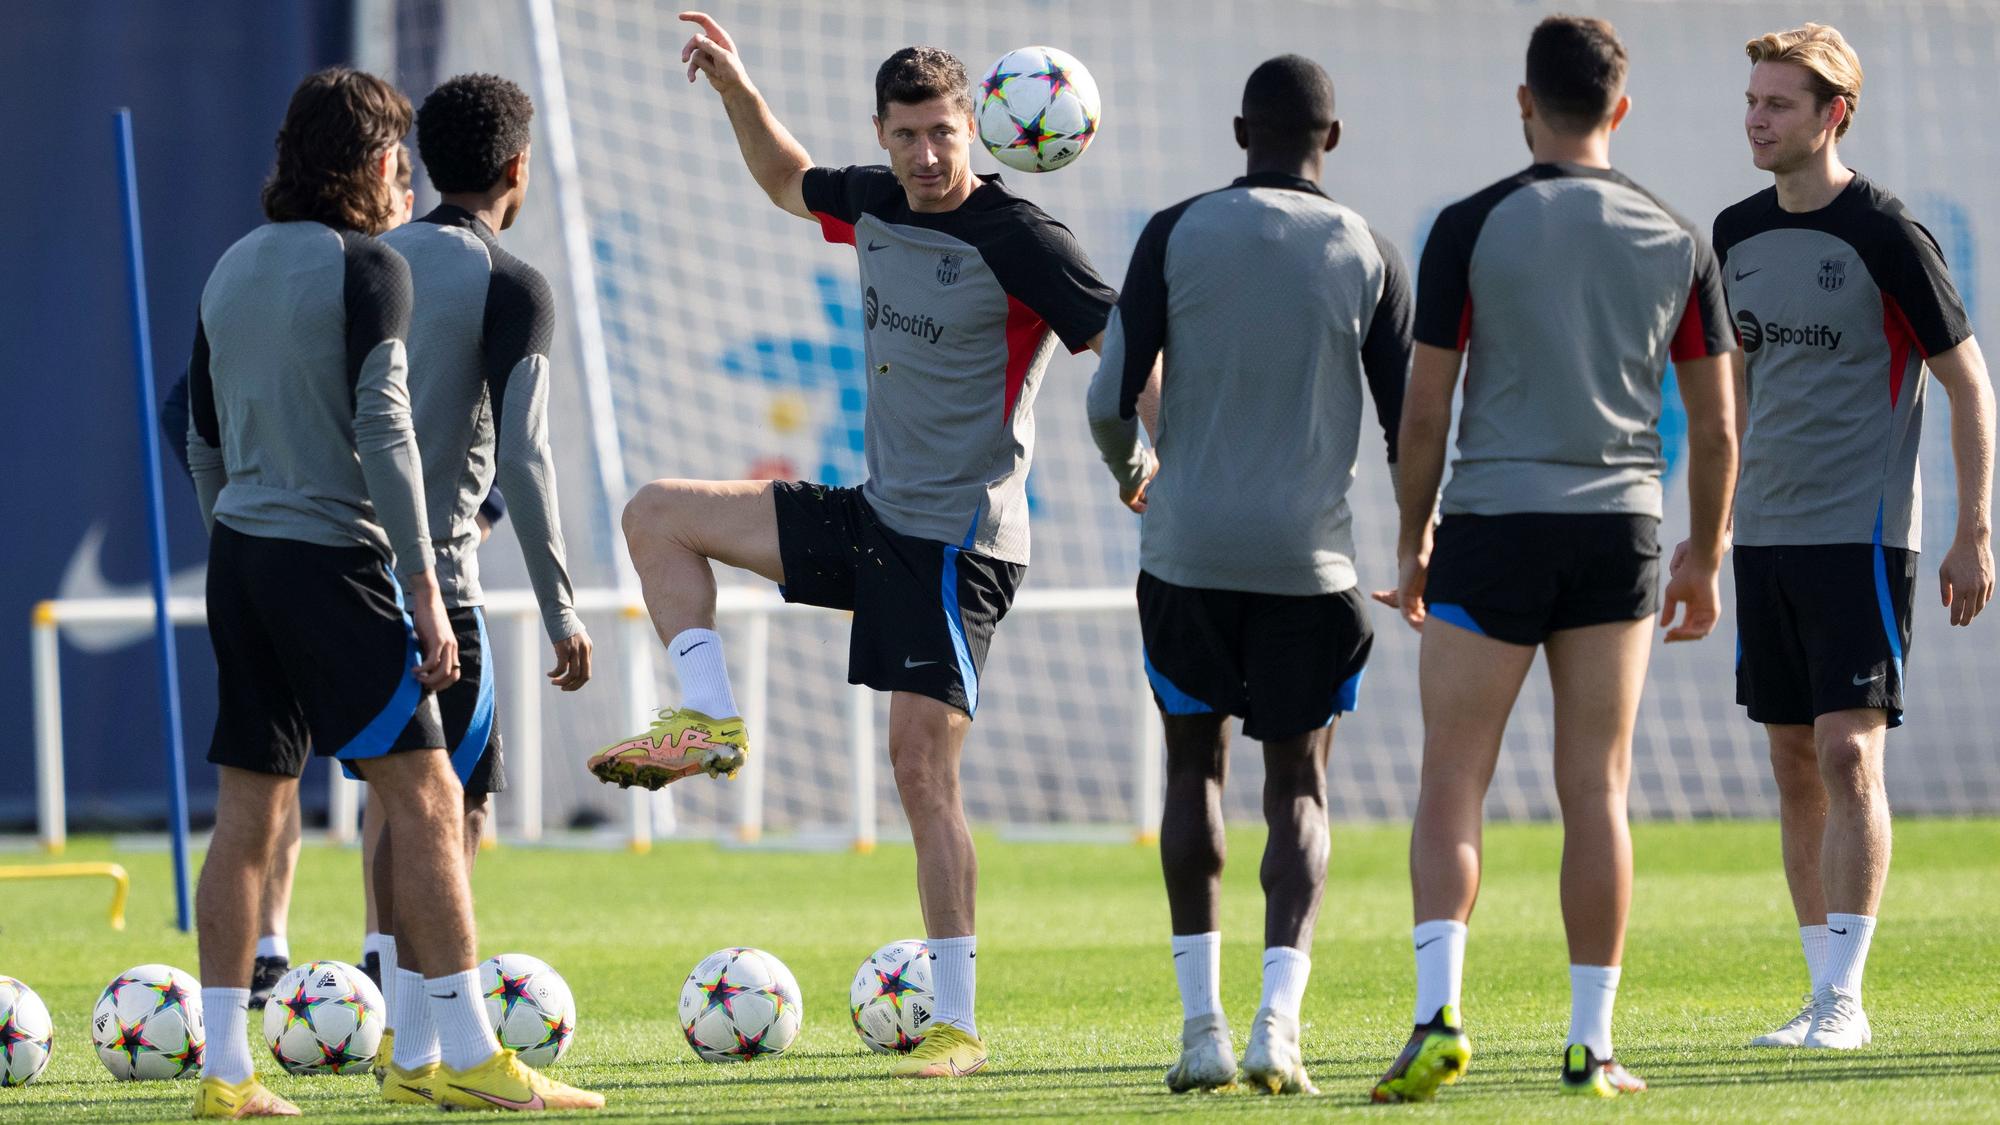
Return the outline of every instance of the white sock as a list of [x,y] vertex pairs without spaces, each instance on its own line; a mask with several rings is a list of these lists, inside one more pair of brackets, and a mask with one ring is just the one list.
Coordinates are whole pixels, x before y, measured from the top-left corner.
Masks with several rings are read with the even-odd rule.
[[364,935],[362,950],[364,961],[369,954],[374,954],[380,959],[384,943],[394,941],[390,936],[374,931],[370,931]]
[[285,935],[273,934],[260,937],[256,947],[256,956],[260,958],[276,957],[289,961],[289,945]]
[[1221,1016],[1223,1012],[1219,996],[1219,972],[1220,932],[1208,932],[1188,935],[1173,935],[1171,941],[1175,972],[1183,1008],[1184,1020],[1191,1020],[1210,1015]]
[[1574,965],[1570,966],[1572,1005],[1570,1030],[1567,1045],[1580,1044],[1586,1046],[1598,1060],[1612,1058],[1611,1023],[1621,968],[1617,966]]
[[1420,923],[1412,929],[1417,972],[1417,995],[1413,1022],[1420,1025],[1430,1022],[1444,1005],[1460,1008],[1464,957],[1467,938],[1467,925],[1450,919],[1437,919]]
[[1290,947],[1276,946],[1265,949],[1263,964],[1263,986],[1260,1006],[1296,1021],[1299,1017],[1312,962],[1307,953]]
[[[392,935],[380,934],[376,950],[378,955],[381,986],[386,1002],[388,1000],[398,967],[397,948],[396,940]],[[396,1025],[389,1023],[391,1029]]]
[[1876,918],[1857,914],[1829,913],[1827,917],[1827,948],[1823,986],[1832,986],[1860,998],[1866,961],[1876,923]]
[[426,981],[425,987],[444,1065],[454,1071],[463,1072],[484,1063],[501,1048],[488,1021],[479,987],[479,972],[474,968]]
[[713,629],[694,628],[681,631],[668,644],[680,686],[682,705],[717,719],[737,717],[741,714],[731,692],[721,638]]
[[247,1040],[247,1011],[250,991],[246,988],[219,988],[203,987],[201,997],[207,1040],[203,1061],[202,1074],[233,1085],[242,1083],[254,1075],[254,1065]]
[[387,1026],[394,1030],[393,1060],[396,1066],[410,1072],[440,1060],[440,1040],[426,993],[426,982],[420,973],[398,967],[391,974],[385,960],[385,981],[394,980],[388,998],[390,1017]]
[[937,1001],[934,1023],[957,1026],[976,1038],[978,1034],[974,1012],[976,989],[976,935],[926,939],[932,960],[933,985]]
[[1828,935],[1826,924],[1800,926],[1800,938],[1804,956],[1809,972],[1811,991],[1816,992],[1825,984]]

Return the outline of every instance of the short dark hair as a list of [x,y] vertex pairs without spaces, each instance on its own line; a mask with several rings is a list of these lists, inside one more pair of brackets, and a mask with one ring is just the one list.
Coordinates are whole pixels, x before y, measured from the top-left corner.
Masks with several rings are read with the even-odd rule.
[[507,162],[528,148],[534,108],[528,93],[512,81],[492,74],[474,73],[449,78],[426,97],[416,116],[419,150],[432,186],[441,193],[483,192],[491,189],[500,178]]
[[1321,65],[1298,54],[1285,54],[1261,63],[1250,75],[1243,92],[1241,116],[1252,145],[1287,154],[1305,155],[1320,149],[1335,121],[1333,82]]
[[1601,19],[1554,14],[1541,22],[1532,33],[1526,60],[1526,84],[1538,111],[1552,128],[1567,133],[1588,132],[1607,121],[1624,89],[1628,66],[1627,54],[1612,25]]
[[308,75],[295,90],[276,138],[277,165],[261,191],[264,214],[273,222],[314,221],[336,228],[376,233],[386,229],[400,210],[400,197],[392,199],[387,185],[368,167],[375,158],[398,145],[412,123],[410,101],[381,78],[344,67],[330,67]]
[[916,105],[941,97],[956,99],[969,114],[973,107],[968,74],[961,61],[944,49],[922,46],[902,48],[890,56],[879,68],[875,80],[877,118],[885,117],[889,102]]

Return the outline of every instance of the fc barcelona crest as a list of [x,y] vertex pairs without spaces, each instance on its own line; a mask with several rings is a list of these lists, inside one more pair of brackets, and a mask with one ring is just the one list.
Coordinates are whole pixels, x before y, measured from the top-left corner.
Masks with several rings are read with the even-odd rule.
[[1820,287],[1824,290],[1830,292],[1838,291],[1844,285],[1846,261],[1841,259],[1822,259],[1817,279]]
[[962,255],[955,253],[945,253],[940,256],[937,267],[937,279],[940,285],[953,285],[959,278],[962,264]]

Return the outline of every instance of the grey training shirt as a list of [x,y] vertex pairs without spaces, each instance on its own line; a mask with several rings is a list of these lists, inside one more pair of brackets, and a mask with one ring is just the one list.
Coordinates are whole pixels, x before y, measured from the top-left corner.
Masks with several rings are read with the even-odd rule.
[[1025,485],[1034,447],[1033,403],[1056,340],[1079,352],[1104,328],[1115,295],[1098,276],[1067,228],[987,175],[958,209],[941,213],[914,213],[900,184],[885,166],[808,169],[802,184],[806,205],[819,221],[826,241],[854,246],[861,273],[868,393],[864,422],[865,497],[878,519],[897,533],[955,545],[1003,561],[1026,564],[1029,558],[1028,508]]
[[557,508],[555,466],[546,431],[554,309],[550,288],[540,273],[500,247],[488,226],[461,208],[442,204],[427,216],[388,233],[383,239],[408,262],[416,301],[409,337],[410,393],[423,455],[430,532],[437,546],[438,580],[447,607],[479,605],[483,599],[478,577],[478,511],[497,478],[508,503],[549,639],[558,641],[583,630],[576,615]]
[[1392,465],[1411,348],[1411,291],[1401,259],[1356,213],[1329,198],[1311,180],[1262,173],[1158,213],[1142,231],[1106,337],[1102,363],[1089,389],[1089,416],[1101,452],[1122,486],[1134,487],[1144,469],[1134,408],[1156,358],[1164,352],[1158,439],[1160,465],[1141,524],[1141,568],[1158,579],[1181,586],[1305,596],[1344,591],[1357,585],[1348,491],[1355,475],[1365,384],[1373,397]]
[[1736,499],[1735,542],[1755,546],[1870,544],[1920,550],[1921,504],[1918,455],[1925,396],[1922,361],[1971,337],[1968,319],[1935,241],[1894,196],[1858,174],[1829,205],[1814,212],[1790,213],[1779,207],[1774,186],[1729,208],[1716,217],[1714,233],[1736,329],[1746,358],[1749,421]]
[[304,221],[268,224],[250,232],[222,255],[204,288],[190,369],[188,455],[205,519],[253,536],[374,549],[402,575],[418,574],[432,567],[420,457],[411,419],[405,356],[411,304],[410,273],[402,258],[374,237]]
[[1661,386],[1668,361],[1721,355],[1732,347],[1716,259],[1705,238],[1655,197],[1616,171],[1571,164],[1536,164],[1444,209],[1429,236],[1420,264],[1415,331],[1417,342],[1467,352],[1456,461],[1442,497],[1445,514],[1578,513],[1662,514]]

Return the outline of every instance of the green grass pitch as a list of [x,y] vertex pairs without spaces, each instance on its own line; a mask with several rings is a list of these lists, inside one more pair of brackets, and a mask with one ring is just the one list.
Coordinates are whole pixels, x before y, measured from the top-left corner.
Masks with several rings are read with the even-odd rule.
[[[702,843],[665,843],[649,855],[503,848],[484,855],[476,875],[483,954],[523,950],[553,962],[571,981],[582,1013],[579,1040],[556,1074],[609,1096],[608,1120],[812,1121],[1357,1117],[1373,1119],[1974,1120],[2000,1119],[2000,1024],[1989,1012],[2000,970],[1999,820],[1901,822],[1894,865],[1867,983],[1875,1045],[1851,1055],[1751,1050],[1741,1044],[1791,1014],[1805,984],[1770,822],[1643,825],[1635,830],[1638,878],[1617,1026],[1619,1055],[1654,1088],[1610,1104],[1561,1098],[1554,1081],[1567,1018],[1566,962],[1557,911],[1558,828],[1546,825],[1490,827],[1486,889],[1472,927],[1465,1006],[1475,1053],[1470,1074],[1431,1107],[1369,1107],[1366,1090],[1407,1036],[1412,979],[1403,826],[1338,827],[1305,1014],[1307,1064],[1325,1094],[1309,1101],[1235,1093],[1171,1096],[1160,1079],[1176,1048],[1180,1017],[1167,949],[1166,911],[1154,851],[1133,846],[1018,844],[982,837],[980,1020],[995,1060],[987,1074],[951,1083],[896,1084],[853,1034],[845,1007],[850,974],[877,944],[920,932],[909,847],[887,846],[873,856],[727,851]],[[122,968],[152,960],[197,969],[193,941],[171,930],[166,857],[83,840],[65,858],[117,858],[135,877],[129,931],[107,928],[101,884],[12,884],[0,889],[0,971],[27,980],[51,1005],[59,1034],[51,1067],[33,1087],[0,1091],[0,1121],[175,1120],[188,1114],[193,1083],[114,1083],[94,1057],[86,1022],[99,988]],[[673,1013],[681,981],[700,955],[736,943],[775,952],[800,979],[807,1014],[802,1037],[785,1056],[732,1067],[700,1063],[684,1044]],[[357,957],[360,909],[356,852],[310,846],[303,857],[290,937],[295,959]],[[1257,999],[1262,906],[1255,873],[1261,832],[1236,831],[1225,881],[1223,981],[1239,1050]],[[372,1121],[430,1114],[381,1104],[368,1077],[290,1079],[257,1045],[265,1079],[319,1120]]]

